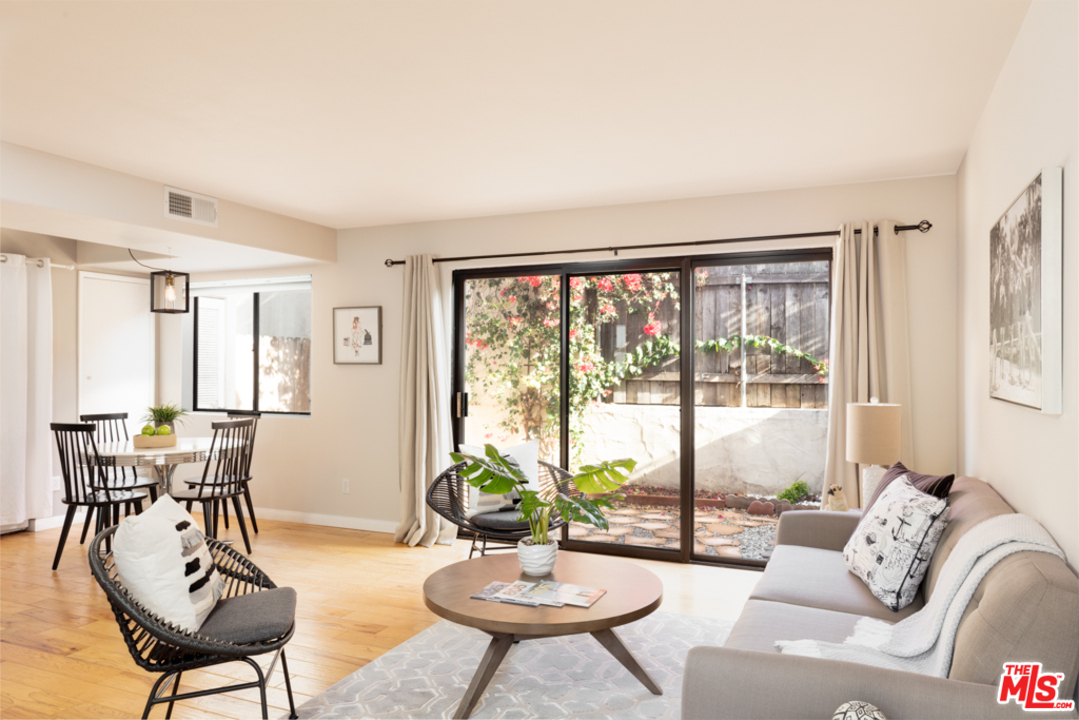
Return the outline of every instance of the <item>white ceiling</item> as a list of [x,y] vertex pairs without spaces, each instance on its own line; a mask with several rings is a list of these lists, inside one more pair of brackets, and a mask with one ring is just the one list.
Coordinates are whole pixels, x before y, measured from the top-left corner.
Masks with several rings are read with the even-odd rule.
[[633,202],[954,172],[1028,7],[1012,0],[789,0],[674,2],[667,0],[368,0],[361,2],[4,2],[0,6],[0,139],[337,228]]

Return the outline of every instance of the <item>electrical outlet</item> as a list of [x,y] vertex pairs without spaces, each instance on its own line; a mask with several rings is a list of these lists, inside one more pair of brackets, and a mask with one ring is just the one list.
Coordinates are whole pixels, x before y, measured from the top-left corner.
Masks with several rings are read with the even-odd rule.
[[350,494],[350,479],[342,479],[342,494]]

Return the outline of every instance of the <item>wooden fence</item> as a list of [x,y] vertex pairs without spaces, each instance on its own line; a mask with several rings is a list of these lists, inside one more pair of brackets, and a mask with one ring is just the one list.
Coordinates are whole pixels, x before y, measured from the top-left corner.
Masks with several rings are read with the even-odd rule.
[[[821,361],[827,359],[829,336],[829,264],[825,262],[713,267],[697,279],[696,304],[696,338],[703,341],[742,335],[743,273],[748,276],[745,292],[745,334],[770,336]],[[741,350],[696,353],[695,403],[702,406],[742,407],[742,363],[746,364],[745,403],[747,407],[796,408],[827,408],[827,385],[808,360],[751,346]],[[624,382],[604,401],[620,404],[678,404],[680,392],[678,358],[674,356],[635,379]],[[617,359],[619,350],[632,351],[649,338],[642,331],[649,319],[640,313],[626,315],[624,308],[619,308],[619,316],[627,319],[623,338],[617,327],[605,326],[600,339],[605,359]],[[654,315],[662,323],[662,332],[681,344],[679,311],[668,298]]]

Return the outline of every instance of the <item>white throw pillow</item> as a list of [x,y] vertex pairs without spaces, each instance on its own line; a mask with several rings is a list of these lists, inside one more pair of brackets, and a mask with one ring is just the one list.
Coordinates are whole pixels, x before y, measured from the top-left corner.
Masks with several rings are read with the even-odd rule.
[[[539,490],[538,441],[526,441],[508,449],[500,450],[501,455],[515,461],[528,481],[524,488],[528,490]],[[517,497],[516,493],[509,493],[501,495],[485,493],[474,487],[469,485],[469,509],[466,513],[466,518],[477,514],[498,511],[500,507],[507,506]],[[485,457],[485,448],[460,444],[460,452],[479,457]]]
[[946,525],[949,511],[948,499],[935,497],[919,490],[904,476],[892,482],[884,491],[862,519],[844,548],[844,558],[847,568],[866,583],[873,595],[895,612],[912,602],[924,578],[930,561]]
[[138,515],[128,516],[120,524],[113,538],[113,553],[120,581],[136,601],[152,612],[186,630],[197,631],[223,594],[224,582],[214,563],[204,537],[193,517],[168,495],[162,495],[148,510]]

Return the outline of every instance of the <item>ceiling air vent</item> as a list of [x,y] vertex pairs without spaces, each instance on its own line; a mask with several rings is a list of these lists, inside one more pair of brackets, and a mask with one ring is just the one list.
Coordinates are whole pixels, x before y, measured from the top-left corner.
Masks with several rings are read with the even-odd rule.
[[217,199],[165,186],[164,212],[166,217],[217,227]]

